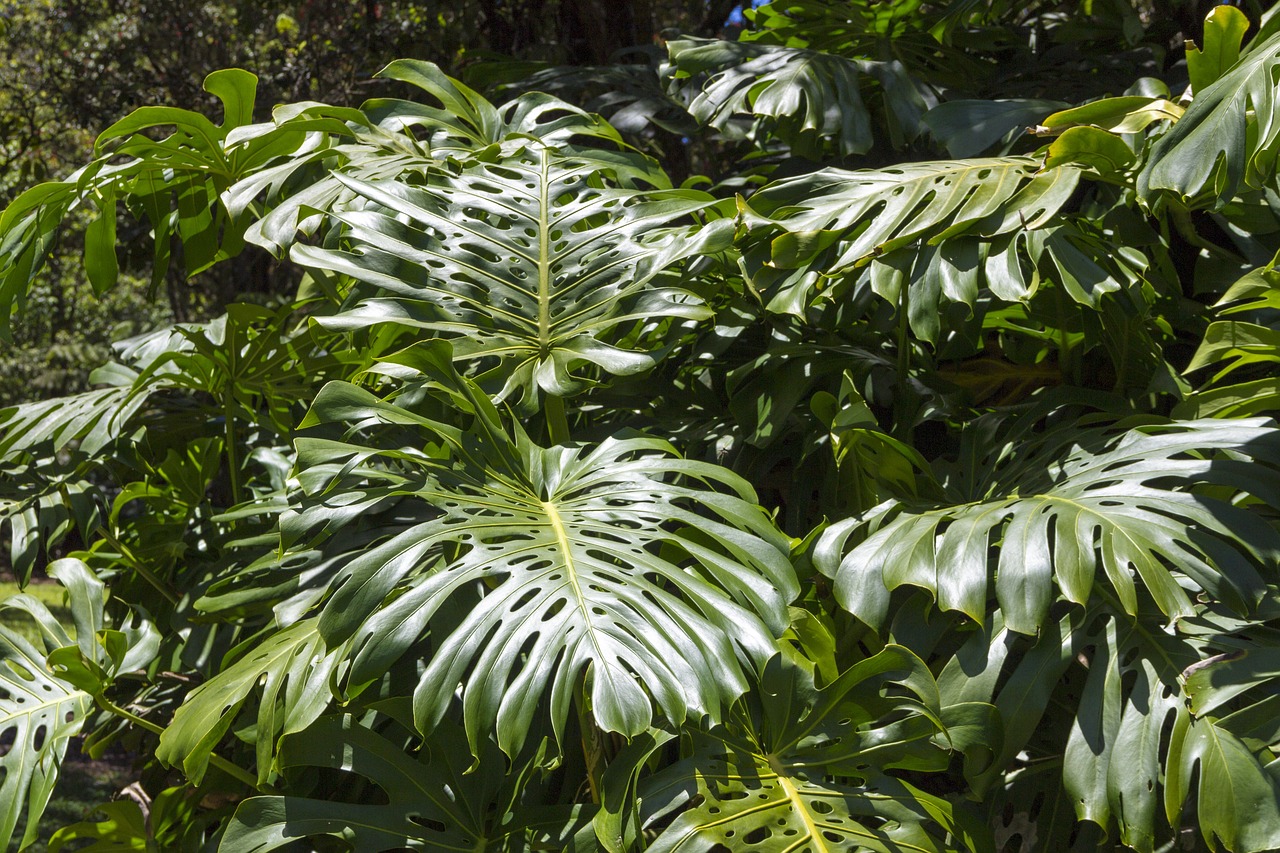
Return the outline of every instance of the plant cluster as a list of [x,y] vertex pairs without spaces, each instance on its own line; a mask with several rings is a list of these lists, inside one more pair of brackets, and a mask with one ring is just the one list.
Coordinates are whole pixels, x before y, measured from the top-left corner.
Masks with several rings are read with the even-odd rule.
[[[525,84],[487,68],[498,104],[425,61],[398,60],[380,74],[414,97],[376,97],[357,109],[297,101],[255,123],[256,78],[234,69],[207,78],[223,116],[146,106],[104,131],[84,169],[21,194],[0,216],[0,332],[33,285],[60,229],[83,217],[85,275],[101,294],[116,286],[121,227],[149,230],[156,275],[176,264],[189,276],[259,249],[293,265],[302,283],[281,307],[236,303],[213,322],[180,324],[121,342],[84,393],[0,409],[0,517],[20,579],[42,570],[66,587],[74,633],[25,594],[2,603],[39,626],[36,640],[0,625],[0,840],[26,815],[28,845],[73,735],[93,754],[118,741],[142,754],[141,791],[54,835],[51,850],[416,850],[797,851],[1266,850],[1280,847],[1280,518],[1280,378],[1280,198],[1278,194],[1280,17],[1215,7],[1186,63],[1187,92],[1144,76],[1119,95],[1076,103],[963,95],[944,82],[955,62],[991,83],[1021,30],[1077,23],[987,4],[779,2],[758,9],[742,42],[673,38],[662,64],[618,67],[611,98],[581,70],[525,67]],[[732,174],[678,184],[644,148],[679,134],[741,159]],[[1116,38],[1141,41],[1141,8],[1115,3]],[[83,547],[57,560],[50,551],[73,535]]]

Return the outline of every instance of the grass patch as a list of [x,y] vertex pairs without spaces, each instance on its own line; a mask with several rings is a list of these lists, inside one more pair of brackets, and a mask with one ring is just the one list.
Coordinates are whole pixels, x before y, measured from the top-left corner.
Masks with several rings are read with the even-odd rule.
[[[73,631],[70,611],[66,605],[65,591],[61,585],[54,583],[29,583],[24,591],[13,581],[0,581],[0,605],[9,598],[24,592],[40,601],[48,607],[54,617],[70,631]],[[0,607],[0,625],[14,630],[32,640],[39,639],[35,624],[31,617],[22,611]]]

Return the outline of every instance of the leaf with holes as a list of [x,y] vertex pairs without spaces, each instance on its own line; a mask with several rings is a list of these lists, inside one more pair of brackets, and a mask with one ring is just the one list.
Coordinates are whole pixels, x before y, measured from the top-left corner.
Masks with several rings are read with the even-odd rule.
[[[1026,633],[1038,632],[1055,597],[1054,584],[1063,598],[1083,605],[1093,597],[1095,577],[1100,567],[1124,612],[1138,612],[1137,577],[1161,610],[1173,619],[1193,612],[1188,590],[1199,589],[1243,612],[1255,605],[1267,588],[1259,566],[1273,565],[1280,554],[1280,536],[1254,514],[1191,490],[1209,483],[1274,501],[1280,496],[1280,435],[1267,420],[1235,421],[1199,421],[1148,425],[1123,432],[1071,430],[1041,438],[1039,447],[1025,445],[1003,465],[977,466],[951,506],[902,505],[867,526],[855,518],[832,526],[817,547],[816,565],[835,579],[835,593],[842,606],[871,625],[881,625],[888,611],[890,590],[911,584],[931,591],[944,609],[957,610],[982,623],[988,615],[989,576],[995,571],[994,592],[1009,628]],[[976,464],[982,455],[977,446],[964,449]],[[845,553],[843,545],[852,534],[861,539]],[[996,559],[989,552],[995,543],[1001,544]],[[1214,457],[1217,450],[1231,451],[1229,456]]]
[[[103,625],[104,586],[80,561],[67,559],[53,563],[47,572],[67,589],[69,607],[75,622],[77,636],[74,640],[40,601],[28,595],[13,596],[0,603],[0,608],[24,613],[32,622],[37,635],[34,642],[10,626],[0,624],[0,847],[8,846],[20,816],[25,813],[28,822],[19,846],[24,847],[35,839],[41,816],[52,794],[69,741],[79,731],[94,702],[90,694],[63,681],[46,661],[59,650],[75,650],[99,661],[104,657],[97,642]],[[140,663],[146,650],[127,657],[130,666]],[[117,643],[123,653],[128,643]]]
[[948,754],[930,739],[941,736],[937,688],[922,661],[901,646],[892,645],[852,667],[824,689],[816,690],[810,677],[775,657],[768,666],[750,717],[739,717],[719,727],[693,733],[692,755],[663,769],[641,783],[642,819],[649,824],[676,815],[647,849],[653,853],[690,853],[723,849],[773,851],[918,850],[990,849],[983,829],[956,812],[950,804],[885,773],[894,768],[922,770],[946,765]]
[[[654,723],[654,705],[671,724],[708,714],[714,718],[747,687],[739,657],[763,661],[788,623],[786,606],[798,590],[784,540],[758,507],[748,485],[724,468],[679,457],[667,442],[644,437],[612,438],[595,447],[537,447],[522,435],[508,439],[491,405],[467,383],[479,414],[477,425],[462,433],[440,430],[457,449],[446,461],[400,446],[395,425],[431,422],[351,386],[333,382],[322,391],[304,425],[343,421],[361,426],[361,443],[299,439],[299,467],[318,470],[308,481],[307,503],[322,508],[330,490],[410,498],[436,513],[337,569],[317,623],[329,646],[350,642],[348,681],[354,690],[378,677],[430,630],[432,651],[414,697],[416,722],[424,732],[434,727],[461,684],[465,724],[474,746],[496,726],[498,742],[509,754],[518,751],[547,692],[557,733],[565,722],[577,683],[585,676],[593,714],[601,728],[635,736]],[[436,354],[448,371],[446,350]]]
[[367,285],[354,290],[344,311],[318,321],[329,329],[352,330],[395,324],[425,330],[454,342],[456,359],[477,364],[483,378],[503,398],[519,399],[525,409],[534,408],[542,394],[570,396],[590,383],[578,370],[591,365],[609,374],[631,374],[654,366],[652,352],[614,345],[623,330],[645,323],[704,318],[708,312],[692,294],[676,286],[655,285],[655,278],[683,258],[702,250],[724,229],[703,227],[696,235],[673,224],[709,208],[714,200],[701,192],[677,190],[644,192],[618,186],[614,168],[530,140],[521,154],[493,163],[477,162],[423,186],[340,178],[366,206],[332,214],[346,226],[340,245],[323,248],[298,245],[293,259],[310,267],[346,274]]
[[871,149],[873,119],[862,95],[864,81],[878,81],[888,107],[887,117],[897,144],[917,136],[926,104],[900,63],[847,58],[809,49],[733,41],[684,38],[667,42],[676,80],[692,79],[689,112],[700,122],[724,130],[737,118],[749,116],[762,120],[771,133],[789,145],[795,154],[814,160],[823,160],[824,150],[832,142],[839,155],[861,154]]

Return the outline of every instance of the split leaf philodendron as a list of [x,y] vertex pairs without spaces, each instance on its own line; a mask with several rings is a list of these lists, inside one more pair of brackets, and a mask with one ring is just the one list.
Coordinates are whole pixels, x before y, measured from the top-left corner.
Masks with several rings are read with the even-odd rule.
[[[139,257],[116,251],[126,229],[152,235],[147,269],[159,282],[176,263],[190,276],[244,253],[269,253],[301,282],[284,305],[230,303],[222,315],[120,341],[87,392],[0,409],[0,530],[20,582],[46,576],[65,587],[73,627],[25,595],[1,602],[0,841],[29,846],[75,735],[95,754],[117,739],[134,751],[151,812],[120,801],[58,832],[52,849],[392,851],[1050,851],[1280,848],[1280,516],[1280,283],[1274,75],[1280,31],[1270,13],[1253,41],[1239,9],[1214,10],[1180,80],[1141,78],[1107,90],[1086,79],[1003,98],[992,65],[1033,26],[1071,46],[1062,16],[995,5],[802,1],[756,9],[742,41],[671,39],[667,62],[605,69],[535,68],[525,80],[598,105],[611,121],[487,66],[493,89],[470,88],[425,61],[399,60],[381,74],[393,91],[358,108],[305,101],[262,112],[248,71],[218,71],[205,86],[224,106],[221,122],[180,108],[146,107],[110,127],[79,172],[21,193],[0,216],[0,332],[6,331],[58,239],[84,239],[85,276],[102,293]],[[1148,22],[1123,3],[1090,19],[1120,43],[1145,44]],[[708,178],[676,181],[651,153],[673,137]],[[590,74],[618,88],[601,101]]]

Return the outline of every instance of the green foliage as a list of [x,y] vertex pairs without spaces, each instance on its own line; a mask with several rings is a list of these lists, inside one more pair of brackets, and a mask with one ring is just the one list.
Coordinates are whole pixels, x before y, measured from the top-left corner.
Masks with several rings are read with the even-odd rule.
[[[0,408],[0,522],[20,582],[46,571],[67,590],[74,637],[28,596],[0,603],[37,635],[0,627],[0,837],[25,846],[54,786],[71,735],[83,732],[93,754],[119,739],[140,752],[151,812],[119,800],[54,835],[51,849],[268,850],[883,851],[1158,850],[1184,844],[1252,853],[1280,847],[1276,671],[1280,656],[1280,383],[1277,379],[1280,231],[1270,108],[1275,26],[1245,44],[1247,17],[1226,6],[1210,14],[1182,79],[1123,79],[1103,56],[1162,56],[1178,4],[1094,4],[1075,17],[1056,5],[778,2],[755,11],[743,41],[671,40],[668,61],[604,74],[612,100],[580,72],[493,60],[468,79],[500,84],[488,95],[420,59],[393,62],[380,77],[392,89],[357,108],[293,99],[262,120],[252,74],[221,70],[205,81],[223,114],[146,106],[108,128],[82,170],[22,192],[0,217],[0,315],[32,309],[62,240],[81,240],[86,282],[111,295],[132,262],[164,285],[171,269],[210,276],[266,251],[299,285],[272,305],[233,301],[220,316],[120,340],[84,390]],[[712,152],[719,158],[713,179],[672,180]],[[1034,69],[1002,86],[1000,63],[1035,54]],[[301,39],[306,22],[289,14],[270,23],[282,41]],[[1106,73],[1070,75],[1050,58],[1065,55]],[[597,100],[616,125],[560,97]],[[146,252],[125,251],[125,233],[146,231]],[[1057,72],[1058,88],[1015,87]]]

